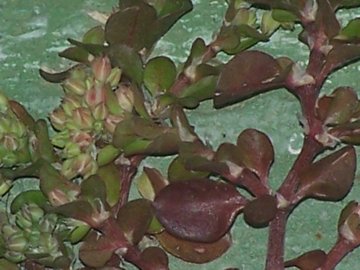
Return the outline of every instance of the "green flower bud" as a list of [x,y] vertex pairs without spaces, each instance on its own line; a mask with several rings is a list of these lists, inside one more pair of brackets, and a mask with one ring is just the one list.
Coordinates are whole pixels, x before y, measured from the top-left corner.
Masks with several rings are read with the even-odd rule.
[[84,81],[80,79],[73,78],[69,78],[64,82],[63,87],[65,92],[68,93],[79,95],[83,95],[87,89],[87,87]]
[[11,236],[15,234],[17,234],[21,233],[21,232],[16,226],[8,224],[4,224],[1,229],[2,233],[2,235],[5,239],[5,240],[9,238]]
[[83,129],[81,130],[87,129],[91,129],[94,120],[89,109],[85,108],[78,108],[73,111],[73,123],[77,129]]
[[123,110],[129,112],[130,112],[133,110],[134,102],[134,95],[130,87],[128,87],[124,85],[120,85],[116,91],[115,92],[118,102]]
[[27,237],[29,247],[37,247],[38,245],[39,240],[41,232],[37,230],[30,230],[32,231],[28,231],[30,232],[26,234],[26,239]]
[[73,111],[74,110],[81,107],[81,104],[79,100],[75,97],[70,95],[66,95],[63,99],[61,105],[64,111],[67,116],[72,117]]
[[30,204],[26,204],[22,207],[21,212],[22,214],[27,220],[31,220],[33,222],[31,223],[37,224],[44,215],[44,212],[37,204],[31,203]]
[[23,211],[20,211],[16,213],[16,223],[20,228],[24,230],[29,229],[31,229],[33,224],[31,218],[28,216],[24,216],[22,212]]
[[40,232],[52,232],[54,229],[57,223],[57,221],[58,219],[56,214],[47,214],[41,221],[39,224],[39,228]]
[[56,130],[63,130],[65,126],[66,119],[66,115],[64,109],[61,107],[59,107],[52,111],[49,116],[50,120],[51,123]]
[[10,180],[3,179],[5,178],[0,174],[0,197],[3,196],[11,189],[12,185],[12,181]]
[[81,152],[80,146],[78,144],[71,142],[67,142],[69,143],[66,143],[63,153],[65,158],[72,158],[78,156]]
[[95,119],[96,120],[103,120],[107,117],[108,113],[107,107],[106,106],[104,102],[100,102],[102,103],[97,104],[93,110],[92,111],[93,116]]
[[120,68],[116,67],[111,70],[111,72],[106,81],[106,83],[108,83],[110,84],[112,88],[117,86],[119,83],[121,78],[122,72],[122,70]]
[[12,251],[19,252],[24,252],[27,246],[27,241],[23,234],[21,233],[17,233],[19,234],[14,234],[8,238],[7,243],[7,248]]
[[25,260],[26,258],[24,254],[22,253],[8,250],[8,251],[5,252],[4,257],[8,260],[15,263],[19,263]]
[[97,80],[101,82],[105,82],[109,76],[112,70],[110,61],[108,57],[97,57],[92,61],[91,65],[94,76]]
[[39,244],[44,247],[45,247],[46,251],[51,254],[57,254],[59,249],[59,244],[55,237],[53,237],[51,233],[43,233],[40,235],[40,239]]
[[69,142],[70,138],[70,135],[68,130],[64,130],[64,131],[59,132],[54,135],[51,139],[52,144],[56,146],[61,148],[65,147],[66,143]]

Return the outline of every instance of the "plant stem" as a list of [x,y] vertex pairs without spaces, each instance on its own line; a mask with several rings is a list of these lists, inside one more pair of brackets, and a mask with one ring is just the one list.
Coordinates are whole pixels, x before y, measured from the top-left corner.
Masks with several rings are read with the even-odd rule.
[[284,252],[285,236],[286,224],[288,216],[289,210],[279,210],[276,215],[274,219],[270,222],[269,229],[268,246],[267,250],[268,250],[265,270],[284,270]]
[[341,237],[340,236],[336,243],[327,255],[325,263],[318,269],[321,270],[333,270],[346,255],[358,246],[357,244],[352,243],[345,239]]

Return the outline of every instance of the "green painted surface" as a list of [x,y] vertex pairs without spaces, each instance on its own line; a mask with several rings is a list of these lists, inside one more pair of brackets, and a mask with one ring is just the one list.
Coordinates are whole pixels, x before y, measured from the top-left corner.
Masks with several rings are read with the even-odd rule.
[[[66,38],[79,38],[90,26],[97,24],[86,14],[90,11],[98,10],[103,12],[111,10],[117,1],[76,0],[1,0],[0,5],[0,89],[10,96],[22,102],[36,117],[45,116],[60,101],[61,89],[57,86],[44,82],[38,75],[38,69],[42,64],[57,69],[64,69],[69,63],[58,58],[56,54],[67,46]],[[191,122],[202,137],[215,147],[225,141],[234,142],[238,134],[245,128],[251,127],[262,130],[270,136],[276,151],[276,160],[271,172],[271,185],[275,188],[280,184],[300,149],[302,138],[301,130],[297,122],[297,116],[300,110],[296,99],[283,89],[261,95],[236,105],[216,111],[211,110],[211,102],[205,102],[196,110],[189,113]],[[343,206],[352,199],[360,199],[360,186],[358,174],[354,188],[344,201],[337,203],[325,203],[308,200],[295,210],[289,221],[286,242],[286,257],[290,258],[310,249],[321,248],[328,250],[336,239],[336,228],[337,218]],[[174,56],[177,62],[184,60],[192,42],[199,35],[208,41],[219,26],[225,6],[224,1],[194,0],[195,9],[173,28],[161,41],[154,53]],[[267,242],[267,234],[266,229],[257,230],[250,228],[239,218],[232,231],[234,244],[222,258],[206,265],[187,264],[171,258],[171,269],[208,270],[217,270],[229,267],[237,267],[242,270],[252,270],[263,269]],[[257,46],[277,56],[287,55],[303,64],[307,54],[304,46],[297,43],[295,33],[282,33],[272,37],[271,43],[263,44]],[[353,64],[332,75],[324,87],[324,92],[330,92],[336,87],[342,85],[352,86],[360,92],[360,64]],[[360,249],[349,255],[337,269],[342,270],[351,270],[359,268]],[[344,25],[351,17],[360,16],[360,9],[352,13],[347,10],[341,12],[341,20]],[[144,163],[163,168],[166,162],[151,158]],[[21,185],[17,188],[26,188],[29,184]]]

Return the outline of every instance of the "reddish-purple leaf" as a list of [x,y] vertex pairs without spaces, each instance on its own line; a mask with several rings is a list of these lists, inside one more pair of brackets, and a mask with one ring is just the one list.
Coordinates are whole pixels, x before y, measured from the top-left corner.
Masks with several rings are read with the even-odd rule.
[[264,195],[264,196],[257,198],[251,202],[247,203],[243,211],[245,221],[250,225],[257,228],[267,226],[271,220],[275,217],[277,210],[277,201],[275,197],[270,195]]
[[81,261],[86,265],[90,267],[100,267],[104,266],[111,257],[116,249],[119,248],[111,239],[103,236],[99,236],[97,232],[91,231],[86,237],[80,248],[79,255]]
[[324,32],[326,36],[330,39],[338,34],[340,30],[340,25],[338,21],[331,5],[328,0],[324,0],[322,1],[318,1],[318,6],[316,15],[315,20],[315,25],[317,29],[317,31],[322,32]]
[[151,266],[151,269],[162,270],[168,270],[168,258],[166,254],[161,248],[153,246],[154,247],[149,247],[143,250],[141,254],[142,261],[146,261],[149,266]]
[[319,269],[320,266],[325,262],[326,258],[326,253],[322,250],[316,249],[318,250],[313,250],[305,253],[298,257],[285,262],[285,267],[296,267],[300,269],[301,270],[314,270]]
[[350,201],[347,205],[342,211],[339,218],[338,223],[338,232],[340,236],[344,238],[348,241],[354,243],[360,244],[360,217],[359,213],[360,209],[359,203],[355,201]]
[[231,244],[231,238],[229,234],[227,234],[215,242],[209,243],[201,243],[188,241],[181,239],[177,238],[166,232],[162,232],[156,236],[163,248],[170,253],[175,256],[182,259],[182,260],[194,263],[204,263],[209,262],[221,256],[227,251]]
[[261,92],[279,87],[283,85],[284,81],[282,74],[282,69],[277,60],[265,53],[258,51],[246,51],[238,54],[225,65],[220,75],[216,89],[214,100],[215,107],[219,108],[236,102],[240,100]]
[[172,183],[160,191],[153,204],[157,218],[167,231],[175,236],[180,238],[198,242],[213,242],[219,239],[227,233],[236,216],[244,206],[246,201],[240,194],[235,187],[229,184],[213,181],[206,179],[181,181]]
[[124,235],[129,242],[133,244],[137,244],[141,240],[145,234],[149,226],[153,216],[151,205],[151,202],[145,199],[136,199],[138,200],[131,201],[125,204],[119,211],[117,215],[117,221],[120,228],[123,231]]
[[356,155],[354,147],[350,146],[347,146],[331,154],[307,167],[299,176],[299,189],[298,193],[300,196],[317,198],[323,200],[337,201],[344,197],[348,193],[352,186],[355,174],[356,166]]
[[39,69],[39,73],[42,78],[47,81],[53,83],[60,83],[70,77],[71,71],[74,68],[70,68],[70,69],[60,72],[54,73],[56,72],[52,73],[48,72],[43,69]]
[[254,172],[262,180],[266,180],[271,166],[274,160],[274,150],[272,144],[270,140],[265,133],[259,131],[254,129],[246,129],[238,136],[237,141],[237,147],[238,147],[242,162],[245,166]]

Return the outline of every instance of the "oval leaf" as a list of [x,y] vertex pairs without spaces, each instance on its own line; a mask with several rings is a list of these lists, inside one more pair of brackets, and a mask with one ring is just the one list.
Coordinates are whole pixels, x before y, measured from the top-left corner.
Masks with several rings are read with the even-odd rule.
[[163,92],[170,88],[174,81],[176,76],[176,67],[172,60],[167,57],[161,56],[151,59],[145,66],[144,75],[144,83],[147,88],[154,96],[159,93]]
[[169,270],[168,265],[169,261],[168,258],[166,254],[161,248],[157,247],[148,247],[142,251],[141,256],[142,260],[146,262],[149,267],[149,268],[159,270]]
[[209,262],[219,257],[227,251],[231,244],[231,237],[227,234],[217,241],[212,243],[202,243],[192,242],[177,238],[166,232],[157,235],[157,238],[166,251],[177,257],[182,259],[182,260],[194,263],[204,263]]
[[282,76],[280,76],[281,72],[281,68],[278,62],[274,58],[269,55],[259,51],[246,51],[238,54],[225,65],[220,75],[216,89],[214,103],[217,108],[234,103],[242,99],[261,92],[274,88],[282,86],[283,82]]
[[264,196],[257,198],[251,202],[247,203],[243,211],[245,221],[251,226],[257,228],[264,227],[268,225],[271,220],[275,217],[277,210],[277,202],[276,198],[270,195],[264,195]]
[[213,242],[221,238],[229,229],[235,217],[244,206],[245,201],[233,185],[213,181],[206,179],[193,180],[181,181],[172,183],[160,191],[153,204],[158,219],[168,232],[179,238],[199,242]]
[[136,199],[138,200],[131,201],[126,204],[121,208],[119,210],[117,217],[118,224],[128,241],[133,244],[137,244],[143,237],[147,231],[153,216],[151,206],[151,202],[145,199]]
[[259,131],[254,129],[245,129],[239,136],[237,140],[237,145],[239,149],[239,153],[241,157],[242,163],[256,174],[258,175],[261,180],[267,179],[270,168],[274,160],[274,150],[272,144],[270,140],[265,133]]
[[314,250],[307,252],[296,258],[285,262],[285,267],[296,267],[302,270],[314,270],[319,269],[320,266],[325,262],[326,258],[326,253],[322,250],[317,250]]
[[323,200],[337,201],[343,198],[350,190],[354,179],[356,167],[356,156],[354,147],[351,146],[347,146],[310,165],[305,171],[300,174],[299,179],[299,192],[300,196],[317,198]]

